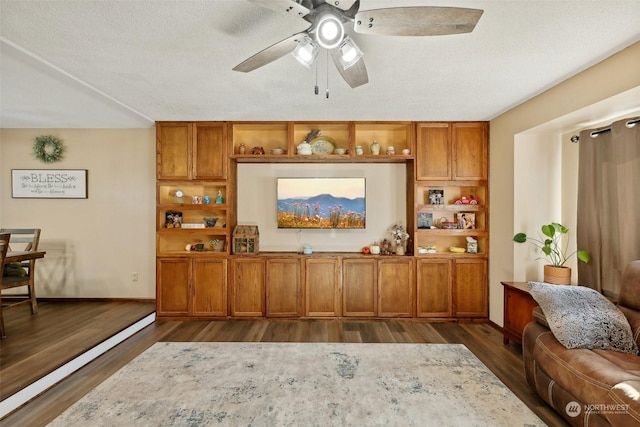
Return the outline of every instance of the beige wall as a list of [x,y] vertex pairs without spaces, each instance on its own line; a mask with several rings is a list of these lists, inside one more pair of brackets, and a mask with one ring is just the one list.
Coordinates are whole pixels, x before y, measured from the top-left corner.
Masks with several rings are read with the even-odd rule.
[[[503,324],[503,291],[499,281],[520,280],[535,280],[540,277],[532,277],[533,272],[522,273],[522,248],[516,246],[511,240],[515,232],[521,231],[520,226],[529,223],[539,224],[540,212],[561,212],[559,220],[569,222],[575,217],[575,212],[570,212],[573,201],[567,202],[556,208],[552,206],[538,207],[537,217],[529,216],[529,211],[520,207],[522,195],[518,190],[522,188],[515,184],[520,178],[521,171],[514,162],[518,150],[532,151],[517,145],[532,142],[544,137],[556,153],[564,154],[570,163],[570,168],[575,168],[574,154],[562,150],[572,150],[557,144],[567,144],[560,133],[530,136],[524,134],[530,129],[538,127],[579,110],[588,111],[588,107],[640,86],[640,42],[631,46],[577,75],[563,82],[530,100],[510,110],[491,121],[490,142],[491,233],[490,264],[490,319],[499,325]],[[542,159],[537,168],[537,176],[542,178],[546,174],[557,174],[557,170],[550,170]],[[566,169],[555,176],[571,181]],[[543,178],[540,185],[552,186],[554,182]],[[559,198],[550,198],[548,203],[558,203]],[[538,188],[538,196],[546,189]],[[599,117],[590,117],[594,122]]]
[[[306,163],[260,164],[248,163],[238,165],[238,223],[247,224],[258,224],[260,233],[260,249],[267,251],[298,251],[302,245],[310,244],[314,251],[344,251],[348,252],[359,251],[364,246],[389,237],[387,230],[394,224],[406,225],[406,164],[387,163],[371,164],[336,164]],[[366,181],[366,230],[278,230],[276,218],[276,177],[364,177]]]
[[[45,259],[37,262],[38,297],[155,298],[155,129],[110,130],[44,129],[1,129],[0,134],[0,225],[6,228],[42,228],[40,248],[48,252]],[[11,194],[11,169],[88,169],[88,199],[12,199]],[[62,140],[67,154],[61,162],[46,165],[32,157],[32,146],[35,136],[52,134]],[[133,271],[138,273],[138,282],[131,281]]]

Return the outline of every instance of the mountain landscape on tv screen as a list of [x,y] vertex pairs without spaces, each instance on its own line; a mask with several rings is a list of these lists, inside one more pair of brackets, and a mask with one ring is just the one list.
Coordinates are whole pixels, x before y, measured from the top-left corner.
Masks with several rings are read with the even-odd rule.
[[365,228],[365,197],[352,198],[338,197],[325,193],[306,198],[296,198],[278,199],[277,203],[278,211],[278,228]]

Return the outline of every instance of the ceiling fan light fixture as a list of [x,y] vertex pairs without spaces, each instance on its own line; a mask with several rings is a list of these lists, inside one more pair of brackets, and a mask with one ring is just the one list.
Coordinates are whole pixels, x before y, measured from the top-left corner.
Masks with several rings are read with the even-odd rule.
[[342,23],[339,18],[330,13],[328,13],[319,17],[317,21],[315,36],[317,44],[326,49],[332,49],[337,47],[342,41],[344,37],[344,28]]
[[318,54],[319,50],[318,46],[309,36],[305,36],[302,40],[298,41],[298,44],[291,54],[300,63],[307,68],[311,68],[311,66],[314,62]]
[[344,70],[348,69],[359,61],[364,55],[355,42],[351,38],[346,36],[340,45],[340,62]]

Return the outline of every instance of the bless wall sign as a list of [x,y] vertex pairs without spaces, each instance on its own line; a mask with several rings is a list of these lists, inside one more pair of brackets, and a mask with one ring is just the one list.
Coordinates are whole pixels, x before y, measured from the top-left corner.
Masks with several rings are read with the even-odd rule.
[[88,196],[87,183],[87,170],[83,169],[30,169],[24,170],[12,169],[12,198],[49,198],[86,199]]

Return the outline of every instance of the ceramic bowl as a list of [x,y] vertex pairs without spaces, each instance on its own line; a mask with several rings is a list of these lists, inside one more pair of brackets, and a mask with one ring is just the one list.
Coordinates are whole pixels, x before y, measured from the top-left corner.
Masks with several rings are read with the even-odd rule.
[[280,155],[284,153],[284,150],[281,148],[274,148],[276,149],[271,149],[271,154],[278,155]]
[[334,150],[334,154],[340,155],[344,155],[346,152],[347,151],[343,148],[337,148]]

